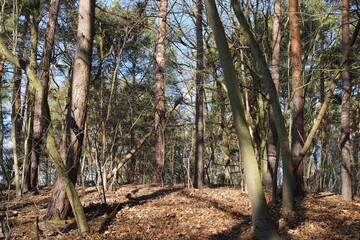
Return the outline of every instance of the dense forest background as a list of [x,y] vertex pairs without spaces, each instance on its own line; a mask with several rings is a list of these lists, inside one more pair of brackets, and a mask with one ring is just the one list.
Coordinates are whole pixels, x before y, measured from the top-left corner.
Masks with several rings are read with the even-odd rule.
[[[107,192],[117,185],[154,183],[164,185],[183,184],[189,188],[224,186],[236,186],[250,193],[253,224],[258,224],[256,215],[264,205],[263,188],[271,191],[273,203],[282,193],[283,209],[294,210],[293,199],[309,192],[329,192],[342,194],[344,200],[349,202],[360,193],[359,145],[360,141],[360,89],[358,60],[360,16],[358,1],[292,0],[205,1],[205,9],[201,0],[117,1],[2,0],[0,7],[0,89],[0,181],[2,190],[14,188],[18,197],[39,191],[41,187],[54,185],[47,213],[48,219],[63,219],[73,210],[78,223],[82,215],[73,186],[95,186],[103,203],[107,203]],[[86,223],[78,225],[81,233],[89,232]],[[269,230],[265,236],[277,235]]]

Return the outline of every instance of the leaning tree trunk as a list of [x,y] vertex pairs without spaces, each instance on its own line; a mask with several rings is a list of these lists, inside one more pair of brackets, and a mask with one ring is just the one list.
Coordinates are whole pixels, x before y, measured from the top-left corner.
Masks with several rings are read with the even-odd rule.
[[248,42],[252,53],[261,70],[262,76],[261,83],[263,88],[267,90],[270,98],[270,102],[273,109],[277,134],[278,134],[281,151],[281,155],[283,163],[283,200],[282,204],[284,209],[294,211],[294,190],[293,167],[291,159],[291,155],[290,148],[288,140],[288,134],[286,130],[284,117],[283,117],[279,100],[275,85],[272,79],[271,74],[266,63],[264,56],[259,46],[241,9],[239,2],[235,0],[232,0],[231,3],[233,7],[235,14],[241,25],[244,36]]
[[244,108],[239,86],[238,79],[233,64],[224,29],[217,10],[216,5],[214,0],[206,0],[205,3],[209,22],[214,33],[216,45],[220,56],[220,61],[223,69],[225,81],[227,86],[237,134],[240,148],[241,148],[241,156],[244,162],[246,182],[249,191],[252,211],[252,223],[254,227],[255,236],[261,239],[280,239],[273,224],[267,206],[264,194],[254,148],[252,142],[245,115]]
[[[289,0],[289,20],[291,45],[292,63],[292,80],[293,102],[293,109],[292,116],[293,120],[292,129],[292,146],[291,150],[293,163],[296,163],[297,159],[300,154],[302,147],[304,143],[304,99],[303,82],[301,76],[302,69],[301,50],[300,25],[299,20],[299,7],[298,0]],[[304,166],[303,161],[298,167],[294,173],[295,181],[295,193],[298,195],[302,195],[305,193],[304,172]]]
[[[349,70],[349,66],[348,62],[344,65],[345,69],[342,73],[342,101],[341,122],[341,126],[340,146],[342,159],[341,170],[341,174],[342,186],[341,190],[342,194],[342,199],[348,202],[352,200],[351,170],[351,166],[352,150],[350,133],[351,111],[351,82]],[[342,3],[342,53],[345,54],[350,47],[349,26],[349,0],[343,0]]]
[[203,22],[202,13],[203,7],[202,0],[196,0],[196,27],[197,49],[197,59],[196,66],[197,64],[196,80],[196,114],[195,118],[196,130],[195,156],[195,168],[194,187],[199,189],[203,187],[204,175],[204,127],[203,110],[204,88],[203,61],[204,57],[203,40],[203,36],[202,29],[203,31],[202,20]]
[[[278,159],[278,138],[276,130],[273,108],[270,104],[269,119],[268,142],[268,158],[267,171],[265,180],[265,184],[266,188],[270,189],[272,194],[272,201],[275,202],[276,200],[277,175]],[[281,0],[275,0],[274,3],[273,28],[272,43],[273,48],[272,57],[272,67],[271,74],[277,93],[279,93],[280,81],[280,57],[281,25]]]
[[[62,158],[66,164],[67,174],[75,186],[79,167],[83,141],[86,115],[86,108],[91,66],[93,38],[93,29],[95,10],[95,0],[79,0],[79,6],[77,40],[74,65],[73,68],[73,75],[69,91],[70,100],[66,120],[66,126],[60,149]],[[50,202],[48,206],[47,219],[65,219],[69,213],[70,207],[69,196],[65,193],[63,183],[59,177],[55,182]]]
[[165,77],[165,50],[166,28],[167,10],[168,4],[168,0],[161,0],[160,3],[159,16],[157,41],[155,53],[155,62],[156,66],[155,81],[155,133],[154,171],[152,179],[152,183],[161,183],[163,180],[164,156],[165,154],[165,97],[165,83],[164,85]]
[[[44,88],[45,97],[47,100],[49,86],[50,66],[51,57],[53,52],[54,46],[55,32],[59,8],[59,0],[51,0],[50,5],[49,16],[45,36],[45,40],[43,54],[41,59],[40,68],[40,72],[39,77]],[[34,190],[37,186],[37,182],[38,176],[37,176],[40,157],[42,150],[42,142],[44,134],[44,129],[46,129],[49,123],[49,119],[47,119],[43,116],[41,104],[39,103],[38,98],[35,97],[34,117],[33,132],[33,143],[31,155],[30,174],[30,190]]]

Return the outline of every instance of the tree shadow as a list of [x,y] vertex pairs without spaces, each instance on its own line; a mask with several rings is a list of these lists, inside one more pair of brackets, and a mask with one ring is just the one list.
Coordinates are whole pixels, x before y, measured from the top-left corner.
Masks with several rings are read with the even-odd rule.
[[118,212],[123,208],[127,206],[128,207],[132,207],[145,204],[148,201],[153,199],[160,198],[164,196],[183,189],[182,186],[178,188],[174,188],[164,189],[159,190],[147,195],[143,195],[138,197],[133,197],[132,194],[136,192],[133,191],[127,194],[126,197],[129,201],[119,203],[115,203],[111,205],[101,204],[92,204],[85,208],[85,212],[87,213],[89,219],[93,219],[103,215],[107,215],[105,219],[101,224],[99,231],[99,233],[103,233],[106,231]]
[[184,191],[181,193],[186,197],[194,199],[201,202],[206,202],[208,203],[213,207],[219,210],[231,215],[241,221],[241,223],[237,224],[230,229],[227,230],[217,234],[212,235],[207,239],[214,240],[222,240],[239,239],[239,236],[243,234],[244,232],[250,228],[251,228],[251,216],[249,215],[244,215],[238,212],[231,209],[231,208],[221,204],[215,200],[198,196],[192,195],[191,194]]

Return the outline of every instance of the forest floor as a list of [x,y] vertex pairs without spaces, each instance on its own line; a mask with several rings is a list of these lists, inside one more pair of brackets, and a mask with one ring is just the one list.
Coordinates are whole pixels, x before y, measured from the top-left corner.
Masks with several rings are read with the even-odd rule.
[[[52,194],[50,188],[42,188],[39,194],[27,194],[21,199],[16,199],[13,191],[4,191],[0,198],[0,215],[8,214],[8,222],[11,229],[11,239],[36,239],[36,218],[40,219],[38,225],[40,239],[201,239],[251,239],[251,224],[250,207],[248,194],[242,193],[240,189],[230,187],[206,188],[201,190],[187,189],[181,185],[162,187],[147,185],[124,185],[106,193],[107,199],[107,205],[103,204],[100,196],[95,187],[89,187],[84,191],[79,189],[91,230],[90,234],[85,238],[80,237],[76,228],[74,221],[70,219],[68,224],[45,223],[42,219],[46,211],[48,197]],[[356,198],[352,203],[345,203],[341,200],[341,196],[330,193],[312,193],[301,199],[296,199],[297,214],[292,214],[281,210],[281,203],[269,204],[275,222],[283,239],[360,239],[360,199]],[[4,239],[1,231],[0,239]]]

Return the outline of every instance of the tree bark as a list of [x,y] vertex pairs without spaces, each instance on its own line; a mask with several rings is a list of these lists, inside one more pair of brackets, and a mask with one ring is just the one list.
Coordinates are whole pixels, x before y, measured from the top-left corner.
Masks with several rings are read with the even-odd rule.
[[263,77],[261,81],[263,88],[267,90],[270,98],[270,102],[274,112],[276,130],[279,138],[279,142],[281,150],[281,154],[283,162],[283,200],[283,208],[287,210],[294,211],[294,190],[293,167],[291,159],[291,155],[290,148],[288,140],[288,134],[286,130],[284,117],[283,117],[277,92],[269,70],[267,65],[263,54],[258,44],[253,35],[245,17],[240,7],[240,5],[237,0],[232,0],[231,4],[232,4],[235,14],[241,25],[241,28],[245,37],[249,43],[252,54],[259,65]]
[[195,170],[194,187],[199,189],[203,188],[204,176],[204,120],[203,116],[204,86],[204,77],[203,73],[204,65],[203,67],[204,59],[203,34],[202,32],[203,28],[202,23],[203,19],[202,14],[203,7],[202,0],[196,0],[196,28],[197,50],[197,59],[196,63],[197,67],[196,78],[196,107],[195,105],[196,111],[195,121],[196,127],[196,132],[195,155]]
[[[59,0],[51,0],[50,3],[49,14],[47,26],[45,36],[45,40],[43,54],[41,60],[39,77],[44,88],[45,99],[47,99],[48,95],[50,72],[50,67],[51,59],[54,48],[55,32],[59,8]],[[42,107],[37,97],[35,97],[34,117],[33,132],[33,144],[31,154],[30,181],[30,190],[34,190],[37,186],[38,182],[37,181],[38,177],[37,176],[40,157],[42,150],[42,142],[44,135],[44,129],[46,129],[49,123],[49,119],[45,118],[42,111]]]
[[155,53],[155,62],[156,66],[155,81],[155,137],[154,168],[154,172],[152,178],[152,183],[162,183],[163,181],[164,156],[165,154],[165,126],[166,122],[165,113],[165,71],[165,52],[166,26],[167,14],[168,0],[161,0],[160,3],[157,41]]
[[[272,106],[270,104],[269,109],[269,119],[268,142],[268,160],[266,178],[265,183],[265,187],[271,190],[272,196],[272,201],[275,202],[276,200],[277,175],[278,159],[278,138],[276,130],[274,114]],[[281,28],[281,0],[275,0],[274,3],[273,28],[272,39],[272,66],[271,75],[277,92],[279,95],[280,81],[280,58]]]
[[[61,157],[66,164],[66,170],[72,184],[76,184],[79,167],[83,141],[86,115],[86,109],[89,82],[90,76],[92,56],[93,34],[93,30],[95,10],[95,0],[79,0],[79,6],[77,40],[74,65],[73,68],[73,77],[72,77],[69,91],[70,101],[67,114],[65,131],[60,148]],[[58,177],[55,182],[50,202],[48,206],[47,219],[65,219],[70,209],[69,201],[71,196],[66,196],[63,186],[63,181]]]
[[[344,65],[345,69],[342,73],[342,100],[341,123],[341,127],[340,146],[342,159],[341,168],[341,174],[342,186],[341,191],[343,200],[349,202],[352,200],[351,170],[352,148],[350,131],[351,115],[351,80],[349,70],[349,66],[348,62]],[[350,47],[349,26],[349,0],[343,0],[342,3],[342,53],[345,54]]]
[[[3,113],[4,115],[3,108],[3,96],[1,93],[0,98],[0,165],[5,185],[8,188],[10,184],[10,178],[8,174],[8,169],[6,169],[4,161],[3,149],[4,145],[5,129],[4,122],[4,118]],[[4,74],[4,68],[5,58],[1,53],[0,56],[0,89],[2,89],[3,80],[2,78]]]
[[[292,91],[293,95],[292,128],[292,145],[291,149],[292,159],[293,163],[295,163],[301,151],[302,147],[304,143],[304,102],[303,81],[301,77],[302,68],[301,49],[300,27],[299,18],[299,7],[298,0],[289,0],[289,15],[290,37],[291,46],[292,64]],[[304,166],[303,161],[298,167],[294,173],[295,181],[295,193],[298,195],[302,195],[305,193],[304,172]]]
[[255,236],[261,239],[280,239],[273,224],[267,207],[262,185],[254,148],[252,142],[245,115],[244,108],[237,77],[233,64],[224,29],[217,10],[216,5],[214,0],[205,0],[206,9],[209,22],[214,34],[216,44],[220,57],[220,61],[222,66],[230,100],[235,125],[242,157],[244,163],[246,182],[249,191],[252,211],[252,223],[254,227]]

